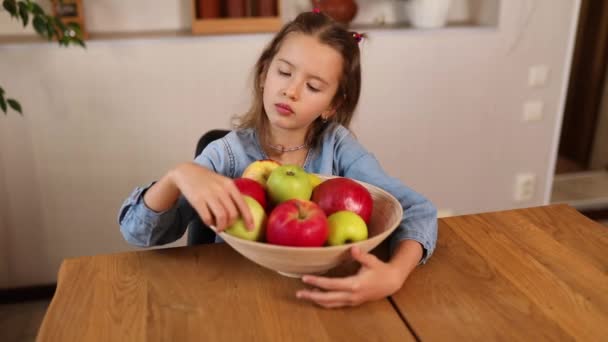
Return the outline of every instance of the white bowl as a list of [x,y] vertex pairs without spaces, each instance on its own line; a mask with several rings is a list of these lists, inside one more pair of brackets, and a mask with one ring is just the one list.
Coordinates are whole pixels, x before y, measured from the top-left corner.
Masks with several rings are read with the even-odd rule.
[[[368,240],[338,246],[316,247],[294,247],[275,245],[263,242],[248,241],[223,232],[219,234],[222,239],[238,252],[255,263],[289,277],[300,277],[306,274],[322,274],[351,258],[349,249],[353,246],[357,246],[364,252],[369,252],[389,236],[398,226],[402,219],[403,213],[402,207],[396,198],[387,192],[373,185],[358,181],[357,182],[367,188],[373,198],[373,208],[368,230]],[[323,179],[337,178],[333,176],[316,175]]]

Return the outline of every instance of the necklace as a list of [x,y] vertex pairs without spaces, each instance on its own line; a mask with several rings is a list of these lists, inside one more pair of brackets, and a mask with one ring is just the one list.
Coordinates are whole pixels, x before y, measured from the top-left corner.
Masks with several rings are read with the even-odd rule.
[[295,147],[287,148],[286,148],[282,145],[276,145],[268,144],[269,147],[273,149],[282,153],[286,152],[290,152],[299,150],[304,148],[308,146],[307,145],[306,143],[303,144]]

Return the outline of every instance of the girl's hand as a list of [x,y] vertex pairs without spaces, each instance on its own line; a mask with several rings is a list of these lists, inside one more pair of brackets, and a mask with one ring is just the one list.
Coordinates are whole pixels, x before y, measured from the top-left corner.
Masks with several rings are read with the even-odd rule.
[[301,290],[296,293],[296,296],[301,299],[309,300],[325,308],[334,308],[359,305],[365,302],[380,299],[388,296],[394,293],[400,289],[409,272],[405,272],[396,266],[382,261],[372,254],[361,252],[358,247],[352,247],[351,250],[352,257],[362,265],[357,274],[343,278],[332,278],[306,275],[301,279],[306,283],[317,287],[311,290]]
[[205,224],[216,227],[217,232],[221,232],[236,221],[239,217],[243,218],[247,229],[252,230],[254,226],[252,215],[242,195],[231,178],[225,177],[194,163],[184,163],[175,168],[169,175],[175,185],[197,212]]

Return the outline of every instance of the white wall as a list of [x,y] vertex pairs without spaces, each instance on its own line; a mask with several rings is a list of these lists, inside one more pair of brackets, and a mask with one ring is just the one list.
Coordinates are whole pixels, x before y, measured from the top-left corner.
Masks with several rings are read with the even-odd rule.
[[[86,50],[75,48],[63,49],[43,43],[0,45],[0,73],[6,92],[22,101],[26,117],[13,114],[0,117],[0,236],[1,240],[0,286],[19,286],[54,281],[62,258],[116,252],[131,249],[121,238],[116,221],[117,209],[134,186],[154,180],[175,164],[190,159],[199,134],[213,128],[228,127],[229,115],[245,110],[249,99],[246,79],[257,56],[271,35],[248,35],[183,37],[179,38],[90,41]],[[389,172],[432,199],[439,208],[449,208],[460,214],[544,204],[548,199],[560,125],[578,1],[521,0],[500,2],[499,28],[427,30],[369,30],[370,39],[363,44],[363,92],[354,127],[359,138],[380,160]],[[521,170],[538,174],[538,188],[533,200],[516,204],[512,199],[514,175]],[[528,99],[542,99],[546,107],[542,122],[521,123],[522,103]],[[528,67],[541,63],[552,68],[547,87],[534,89],[527,87]]]
[[[0,288],[4,288],[9,286],[9,257],[11,254],[9,250],[9,245],[10,239],[8,234],[9,228],[7,219],[8,205],[7,201],[3,200],[4,197],[0,197]],[[6,194],[6,187],[4,183],[6,178],[3,171],[3,164],[0,162],[0,194]]]

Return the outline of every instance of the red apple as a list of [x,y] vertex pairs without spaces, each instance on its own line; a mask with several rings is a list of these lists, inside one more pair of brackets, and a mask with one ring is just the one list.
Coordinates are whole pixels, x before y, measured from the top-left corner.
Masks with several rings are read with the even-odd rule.
[[312,195],[311,200],[319,205],[328,217],[338,211],[346,210],[351,211],[357,214],[368,224],[373,210],[373,201],[370,193],[365,187],[354,181],[347,178],[340,177],[327,180],[315,187]]
[[268,219],[266,230],[266,239],[269,243],[287,246],[310,247],[317,247],[321,246],[326,242],[329,232],[327,217],[321,208],[313,202],[299,199],[291,199],[276,206]]
[[233,180],[235,184],[239,190],[243,195],[248,195],[257,201],[266,211],[267,207],[267,202],[266,193],[262,185],[256,181],[248,178],[238,178]]

